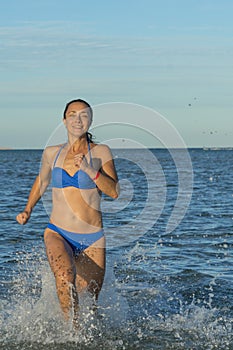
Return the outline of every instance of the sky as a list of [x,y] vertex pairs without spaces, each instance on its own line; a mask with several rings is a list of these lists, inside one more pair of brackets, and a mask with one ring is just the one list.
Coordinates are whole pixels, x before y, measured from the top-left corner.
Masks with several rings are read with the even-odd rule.
[[[94,124],[98,139],[98,116],[107,104],[109,112],[100,120],[114,128],[111,135],[117,139],[122,137],[127,138],[123,123],[136,125],[130,132],[129,138],[137,142],[137,125],[154,134],[159,138],[159,131],[156,127],[156,116],[151,115],[152,110],[160,115],[176,130],[187,147],[233,147],[233,23],[232,19],[233,7],[233,0],[121,0],[117,1],[101,0],[65,0],[11,0],[5,1],[1,0],[0,23],[0,116],[1,120],[0,139],[0,147],[23,149],[34,148],[44,148],[56,130],[61,126],[63,109],[67,102],[75,98],[84,98],[94,107]],[[147,147],[154,147],[156,143],[141,134],[140,143]],[[121,104],[121,117],[114,111],[116,103]],[[129,106],[138,106],[138,113],[134,114],[135,109],[130,110]],[[120,128],[115,127],[117,122],[121,123]]]

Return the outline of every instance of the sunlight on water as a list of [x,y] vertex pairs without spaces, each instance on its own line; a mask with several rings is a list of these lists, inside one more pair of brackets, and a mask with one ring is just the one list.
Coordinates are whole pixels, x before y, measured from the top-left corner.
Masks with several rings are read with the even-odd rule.
[[[80,300],[80,328],[75,331],[70,323],[63,322],[56,294],[53,276],[47,262],[44,258],[43,253],[37,252],[31,253],[17,253],[17,270],[13,277],[12,298],[2,303],[1,318],[1,336],[0,347],[6,349],[54,349],[94,349],[104,345],[104,349],[230,349],[232,336],[232,320],[219,314],[218,309],[211,306],[213,294],[212,281],[209,287],[209,299],[204,306],[198,305],[200,301],[193,299],[191,305],[174,295],[162,284],[159,289],[153,288],[146,284],[138,291],[133,287],[134,275],[131,279],[131,286],[124,285],[117,281],[112,267],[109,263],[103,290],[100,297],[97,316],[91,310],[92,299],[86,294]],[[137,244],[129,251],[126,258],[130,263],[136,258],[140,257],[145,263],[148,256],[148,249]],[[127,293],[131,293],[131,306],[127,301]],[[150,302],[152,307],[147,309],[146,305]],[[173,305],[169,313],[169,304]]]
[[35,254],[29,253],[28,254],[18,253],[18,269],[17,273],[13,278],[13,288],[11,300],[4,302],[1,312],[1,338],[0,345],[4,344],[4,348],[18,345],[22,350],[22,344],[37,343],[45,345],[48,344],[65,344],[69,342],[77,344],[89,345],[95,342],[102,341],[103,333],[110,333],[114,330],[119,332],[127,318],[127,304],[117,292],[115,286],[113,271],[109,268],[106,275],[106,281],[103,288],[103,292],[100,297],[97,315],[91,310],[92,301],[91,297],[86,294],[80,298],[80,317],[79,321],[80,327],[78,331],[73,329],[72,322],[68,322],[63,321],[56,293],[54,279],[47,262],[42,259],[39,253]]
[[[122,185],[122,194],[121,201],[114,203],[106,200],[103,204],[111,207],[111,211],[104,211],[104,225],[108,242],[106,278],[100,295],[97,315],[91,311],[92,300],[87,294],[80,298],[79,331],[74,331],[71,323],[65,323],[62,319],[55,289],[54,279],[49,267],[42,244],[42,233],[47,224],[48,219],[42,205],[38,205],[29,224],[23,227],[15,225],[12,221],[36,173],[35,167],[40,159],[40,152],[22,151],[3,153],[3,159],[0,163],[2,182],[9,176],[10,186],[2,195],[0,206],[1,223],[0,282],[0,350],[78,350],[107,349],[148,350],[233,350],[233,320],[232,245],[232,167],[233,151],[211,152],[199,150],[191,150],[195,173],[195,186],[190,207],[176,231],[168,234],[165,229],[173,207],[177,192],[177,178],[173,164],[165,151],[154,150],[165,173],[167,196],[164,210],[155,225],[145,233],[144,229],[152,217],[151,212],[156,204],[160,210],[160,201],[154,197],[152,208],[148,202],[148,215],[140,221],[141,226],[131,220],[139,217],[147,197],[147,191],[144,185],[144,177],[139,168],[132,171],[132,165],[120,159],[117,164],[119,171],[119,178],[128,179]],[[150,190],[159,194],[158,187],[160,182],[148,163],[149,169],[155,182]],[[14,172],[10,173],[12,161],[15,165]]]
[[[216,277],[210,278],[206,287],[206,295],[199,299],[193,296],[192,301],[187,301],[184,294],[174,291],[174,284],[178,283],[175,277],[174,281],[168,276],[161,278],[164,273],[160,258],[161,248],[159,243],[152,245],[136,242],[120,259],[118,254],[113,267],[114,256],[110,253],[104,285],[99,299],[97,316],[91,310],[92,300],[87,294],[80,298],[80,314],[78,331],[73,329],[71,322],[67,323],[62,319],[55,288],[54,279],[45,256],[44,248],[34,249],[29,252],[25,251],[15,253],[15,265],[11,283],[10,296],[1,302],[0,334],[0,348],[8,350],[45,349],[94,349],[98,348],[109,349],[197,349],[210,350],[231,349],[233,332],[232,327],[233,318],[215,305],[213,301],[215,297]],[[197,277],[202,278],[201,274],[194,276],[191,270],[186,270],[181,277],[188,279],[191,287]],[[150,278],[148,271],[153,268],[149,263],[153,259],[158,279]],[[159,265],[161,269],[161,276],[158,270]],[[117,275],[113,274],[116,267]]]

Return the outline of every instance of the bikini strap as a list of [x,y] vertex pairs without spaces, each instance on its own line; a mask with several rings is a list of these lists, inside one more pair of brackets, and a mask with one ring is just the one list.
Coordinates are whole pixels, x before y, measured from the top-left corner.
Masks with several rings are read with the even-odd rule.
[[58,158],[60,154],[62,149],[64,148],[66,144],[62,145],[58,151],[56,156],[54,160],[53,167],[54,168]]
[[87,140],[88,146],[88,150],[90,157],[90,164],[93,168],[93,164],[91,152],[91,150],[89,138],[87,133]]
[[[63,145],[62,145],[58,151],[56,156],[54,160],[53,167],[53,169],[61,152],[64,147],[65,147],[66,143]],[[90,155],[90,165],[93,166],[93,164],[91,152],[90,142],[87,134],[88,151]]]

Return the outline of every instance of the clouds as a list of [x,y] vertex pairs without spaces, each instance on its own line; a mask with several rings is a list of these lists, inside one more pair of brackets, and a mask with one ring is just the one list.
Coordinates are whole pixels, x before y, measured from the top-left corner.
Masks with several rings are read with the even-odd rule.
[[71,88],[76,86],[77,82],[88,89],[92,83],[94,88],[98,86],[94,82],[112,83],[112,90],[117,82],[122,82],[122,88],[135,89],[135,84],[154,85],[158,84],[172,86],[182,81],[184,85],[190,81],[196,84],[203,77],[220,77],[227,79],[227,70],[222,69],[231,66],[233,50],[228,42],[221,44],[209,38],[181,35],[146,37],[135,37],[129,36],[119,37],[101,36],[84,33],[83,26],[91,27],[91,23],[60,21],[37,21],[33,22],[22,22],[16,26],[0,27],[1,50],[0,55],[0,69],[7,82],[5,88],[10,87],[13,80],[16,84],[23,82],[22,90],[32,85],[30,81],[45,82],[43,89],[47,92],[55,81],[57,86],[62,86],[58,81],[67,80],[66,87]]
[[[220,107],[231,105],[231,97],[228,92],[232,82],[231,79],[233,50],[230,38],[223,36],[224,23],[201,22],[187,21],[191,14],[182,22],[177,21],[178,16],[163,23],[159,16],[159,8],[156,14],[157,21],[153,21],[154,16],[152,7],[146,10],[152,14],[144,18],[141,13],[133,12],[134,18],[126,10],[115,28],[116,21],[105,17],[100,8],[97,13],[85,11],[75,19],[75,10],[71,19],[66,16],[51,14],[51,20],[48,15],[42,20],[34,14],[35,20],[27,21],[11,20],[8,25],[0,26],[0,70],[2,83],[0,87],[1,106],[0,113],[10,118],[11,116],[6,107],[14,100],[13,109],[27,121],[33,112],[37,120],[51,114],[56,115],[62,108],[65,101],[78,96],[88,99],[92,103],[116,101],[133,102],[169,111],[171,118],[187,121],[185,107],[193,96],[199,96],[198,104],[195,108],[197,113],[211,105]],[[16,129],[18,120],[16,116],[13,124]],[[163,16],[166,16],[166,8],[163,6]],[[6,131],[12,126],[6,124]],[[74,9],[66,9],[67,13]],[[130,30],[125,30],[133,24]]]
[[[144,56],[145,61],[149,59],[149,55],[153,55],[153,59],[161,56],[165,57],[169,54],[184,54],[189,55],[195,53],[198,49],[196,39],[190,45],[189,40],[179,37],[145,37],[139,38],[125,35],[124,37],[115,37],[92,35],[83,34],[82,30],[78,29],[83,25],[78,23],[65,21],[57,22],[52,21],[50,22],[24,22],[20,25],[12,27],[0,27],[1,50],[4,58],[13,62],[17,59],[36,62],[41,61],[53,62],[55,59],[66,58],[70,60],[73,58],[80,58],[79,63],[81,63],[81,58],[89,58],[93,54],[101,56],[101,59],[108,62],[109,55],[113,55],[111,58],[114,63],[114,55],[117,55],[116,60],[122,55],[127,56],[139,55],[138,59]],[[201,55],[205,48],[201,48]],[[131,64],[136,63],[132,60]]]
[[206,79],[225,79],[229,76],[223,68],[231,65],[231,59],[229,55],[230,47],[226,41],[225,46],[208,38],[180,35],[142,37],[130,36],[101,36],[90,34],[83,28],[90,28],[94,25],[90,22],[79,21],[26,21],[11,26],[0,27],[0,39],[1,43],[0,66],[1,74],[6,83],[0,89],[3,94],[15,93],[20,95],[27,94],[61,94],[63,90],[75,91],[79,85],[84,91],[94,95],[102,89],[104,96],[125,96],[138,98],[142,85],[146,95],[153,91],[162,100],[174,92],[179,84],[180,88],[185,90],[185,84],[205,86]]

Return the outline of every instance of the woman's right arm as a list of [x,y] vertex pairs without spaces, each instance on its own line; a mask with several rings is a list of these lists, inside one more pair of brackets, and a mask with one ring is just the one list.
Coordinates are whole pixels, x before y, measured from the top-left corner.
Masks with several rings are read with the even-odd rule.
[[48,186],[50,182],[51,174],[51,166],[50,155],[48,149],[45,149],[43,153],[41,167],[39,175],[36,178],[31,189],[28,199],[27,203],[23,212],[19,213],[16,218],[17,222],[20,224],[26,224],[30,217],[32,211],[37,202],[38,202]]

